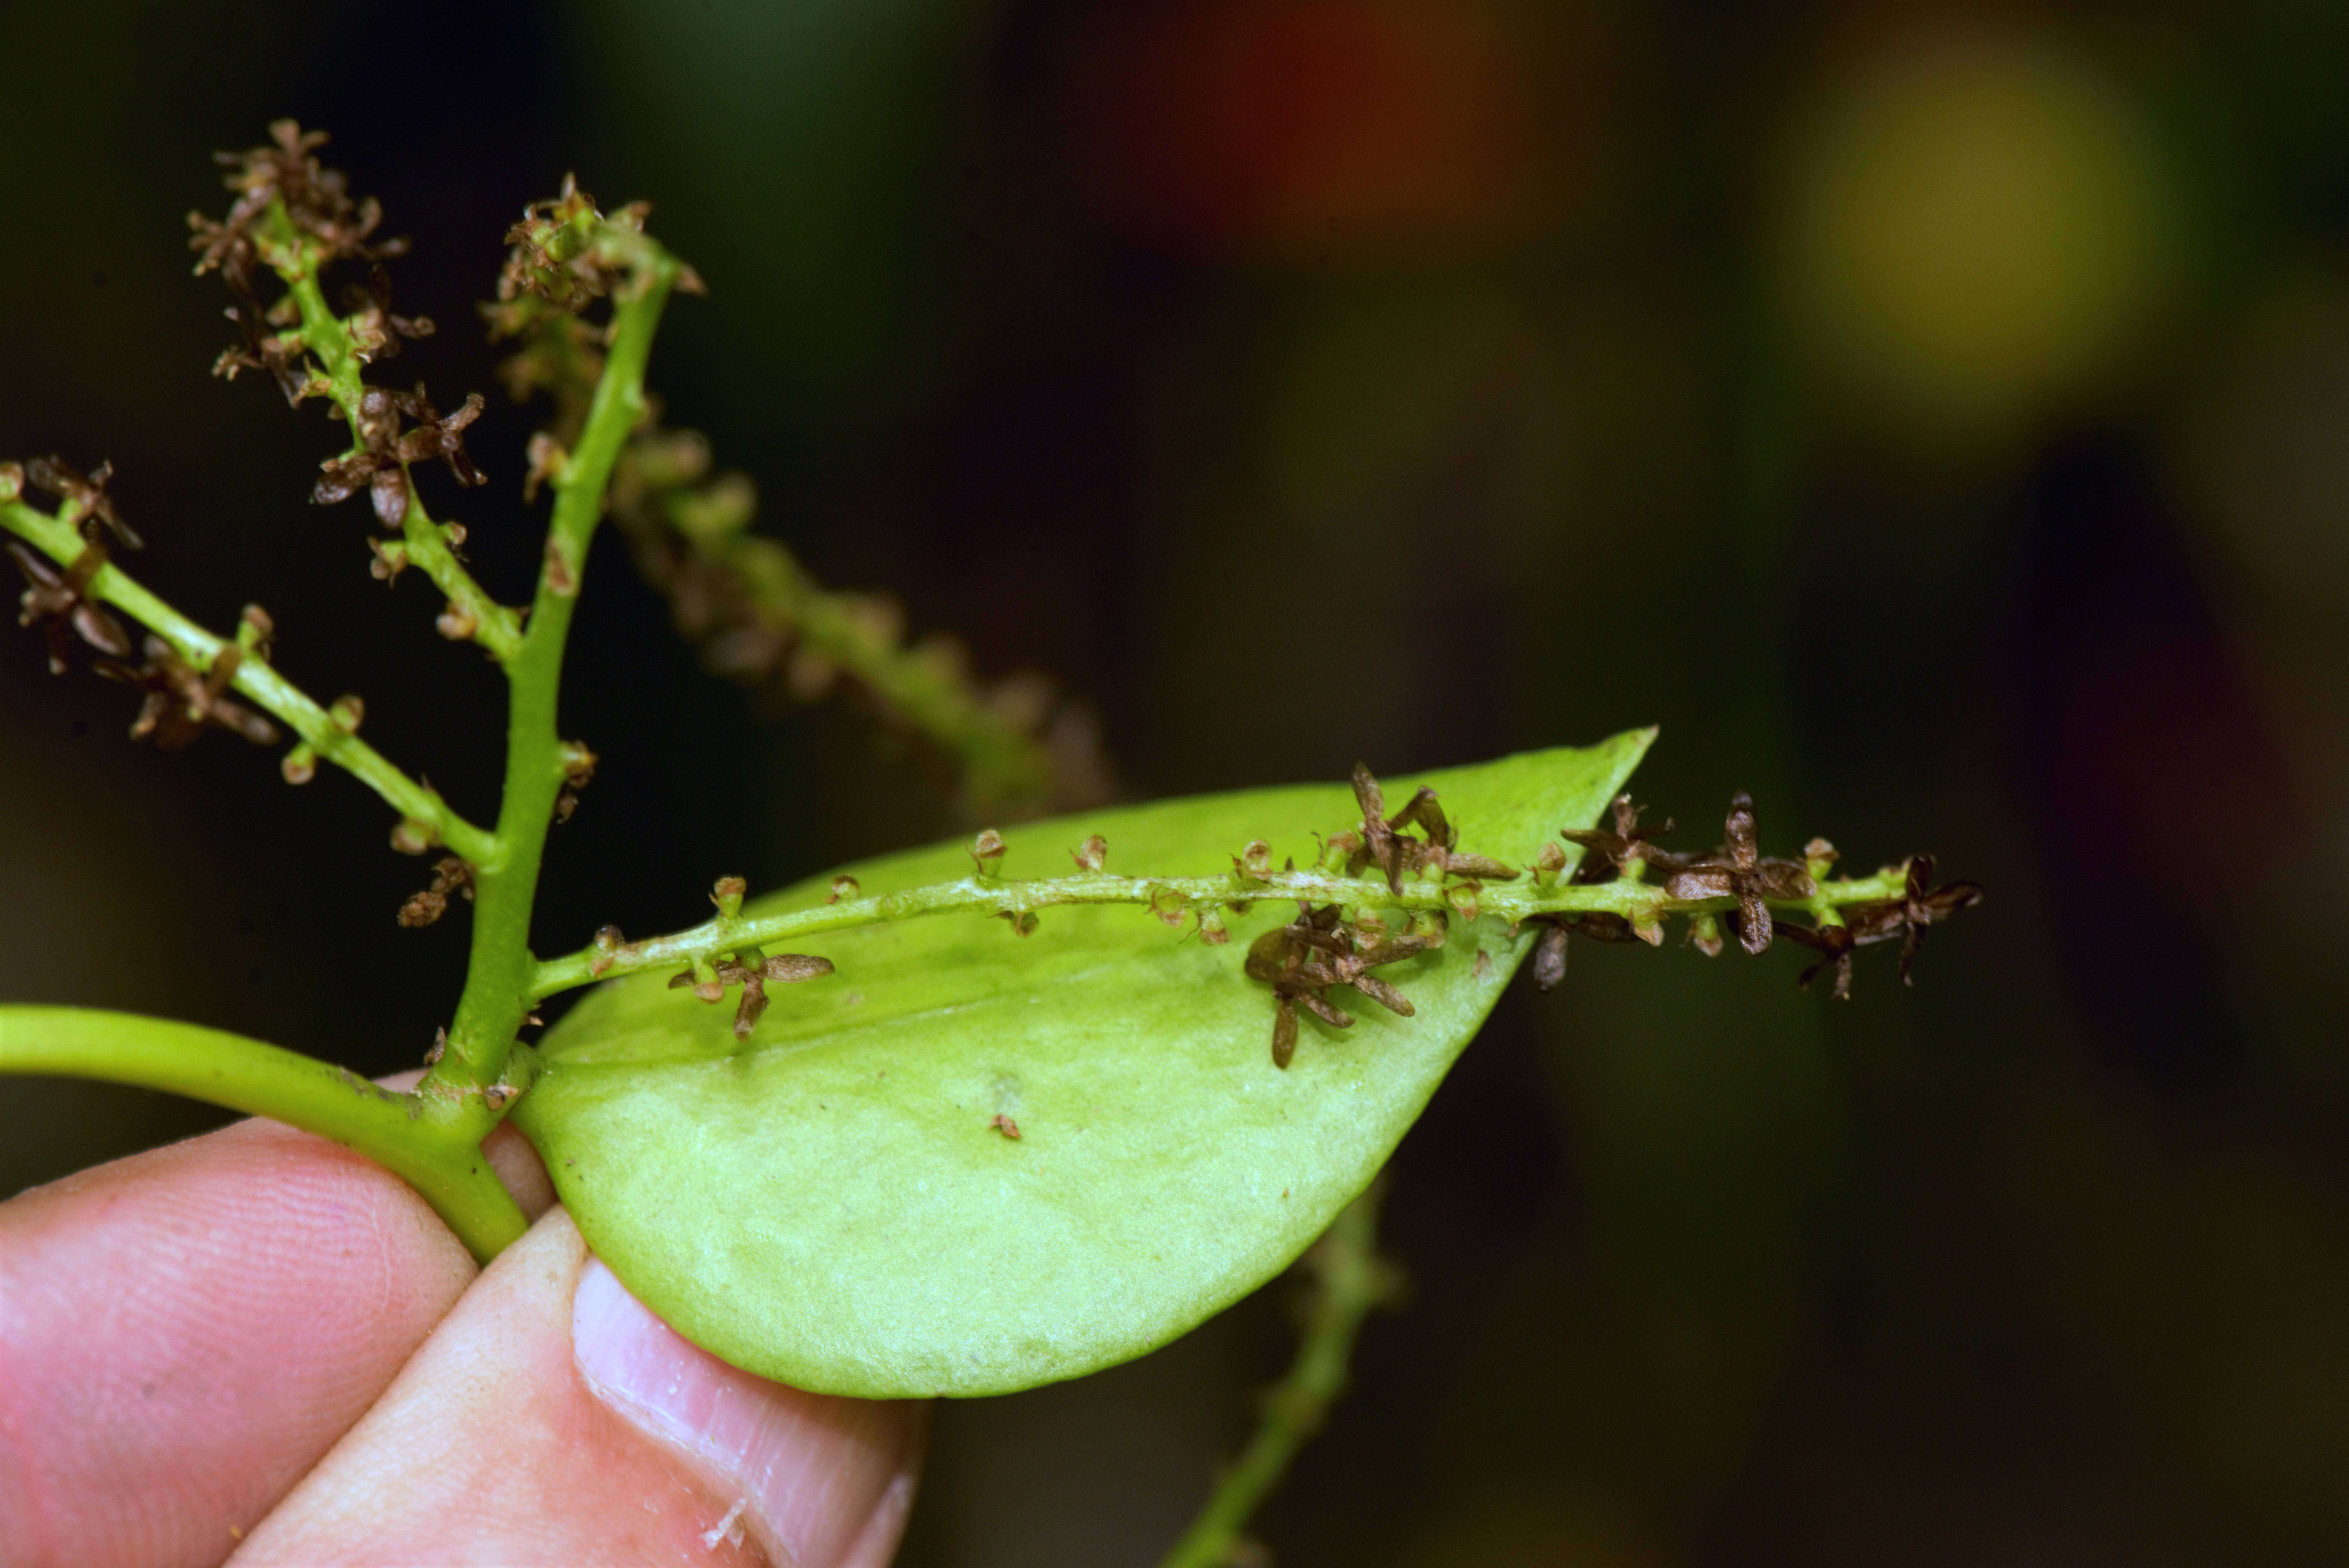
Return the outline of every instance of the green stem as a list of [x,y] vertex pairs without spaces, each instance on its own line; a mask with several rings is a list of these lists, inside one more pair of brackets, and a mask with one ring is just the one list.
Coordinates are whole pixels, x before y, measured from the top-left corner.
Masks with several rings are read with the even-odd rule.
[[[616,975],[684,965],[738,947],[766,946],[850,928],[944,913],[1006,914],[1081,904],[1131,904],[1165,914],[1197,914],[1244,901],[1274,900],[1410,911],[1456,910],[1460,885],[1407,879],[1398,892],[1382,881],[1314,872],[1283,872],[1241,883],[1229,874],[1190,878],[1135,878],[1094,874],[1023,882],[971,878],[873,897],[770,914],[716,919],[681,933],[609,949],[591,947],[536,965],[529,985],[533,999],[540,998]],[[1735,907],[1733,899],[1675,900],[1656,885],[1631,877],[1594,883],[1487,883],[1475,895],[1476,913],[1516,922],[1541,915],[1591,912],[1615,913],[1640,923],[1663,914],[1728,911]],[[1819,916],[1840,906],[1894,899],[1905,892],[1905,867],[1889,867],[1868,878],[1823,882],[1809,900],[1770,900],[1771,905]]]
[[[325,709],[256,655],[247,655],[238,665],[232,687],[284,723],[317,753],[365,782],[405,818],[429,824],[442,842],[470,861],[491,852],[491,835],[460,817],[435,792],[402,773],[371,747],[335,724]],[[226,642],[178,613],[110,562],[98,569],[85,592],[120,610],[156,634],[194,669],[208,669]],[[73,517],[63,512],[54,518],[20,500],[0,503],[0,524],[63,565],[70,565],[86,546]]]
[[[356,445],[361,443],[362,364],[343,322],[329,307],[317,279],[323,258],[316,244],[302,240],[281,200],[272,204],[264,219],[263,255],[285,284],[300,315],[302,343],[323,368],[326,393],[344,414]],[[458,610],[474,623],[471,636],[502,664],[511,664],[522,643],[521,625],[515,612],[490,597],[458,560],[443,529],[429,515],[411,482],[402,528],[407,562],[423,571]]]
[[238,1036],[187,1024],[98,1010],[67,1007],[0,1006],[0,1072],[71,1076],[165,1090],[280,1121],[352,1149],[379,1162],[412,1185],[482,1264],[523,1233],[528,1222],[490,1167],[478,1144],[434,1136],[423,1121],[424,1097],[384,1088],[342,1068]]
[[1379,1189],[1374,1186],[1343,1211],[1305,1261],[1317,1276],[1303,1339],[1293,1366],[1265,1398],[1263,1416],[1247,1448],[1223,1478],[1185,1533],[1163,1561],[1162,1568],[1223,1568],[1231,1562],[1242,1530],[1263,1498],[1278,1486],[1298,1450],[1320,1429],[1330,1407],[1344,1390],[1352,1347],[1361,1321],[1392,1291],[1392,1275],[1375,1250]]
[[[496,833],[502,854],[477,865],[472,956],[445,1054],[429,1074],[426,1086],[481,1086],[498,1080],[531,1001],[534,960],[528,946],[532,913],[546,835],[566,772],[566,755],[558,729],[558,696],[565,642],[584,576],[588,543],[603,511],[605,490],[621,447],[646,410],[642,380],[663,307],[682,267],[649,243],[630,288],[616,297],[607,359],[576,449],[556,477],[555,500],[539,583],[518,654],[508,665],[511,697],[504,792]],[[472,1099],[453,1100],[470,1115],[495,1115]]]

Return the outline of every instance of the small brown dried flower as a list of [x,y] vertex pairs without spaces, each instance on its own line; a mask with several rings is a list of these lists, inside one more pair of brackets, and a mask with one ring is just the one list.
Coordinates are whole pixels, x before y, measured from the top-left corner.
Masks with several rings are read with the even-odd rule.
[[1624,873],[1630,861],[1638,860],[1652,870],[1668,872],[1696,862],[1701,857],[1663,851],[1651,841],[1675,826],[1670,818],[1652,829],[1641,826],[1639,820],[1646,809],[1634,804],[1628,792],[1619,794],[1610,802],[1611,830],[1562,830],[1559,837],[1584,847],[1588,851],[1578,866],[1573,880],[1579,883],[1601,882]]
[[403,903],[397,919],[402,928],[418,929],[434,924],[446,912],[451,894],[460,892],[469,903],[474,899],[473,868],[459,857],[446,856],[436,862],[429,888],[413,895]]
[[1735,929],[1745,950],[1752,954],[1766,950],[1773,938],[1773,921],[1765,899],[1806,899],[1815,895],[1817,886],[1801,862],[1760,857],[1758,849],[1752,798],[1741,790],[1734,796],[1725,822],[1726,847],[1673,872],[1665,883],[1666,895],[1676,900],[1698,900],[1726,896],[1736,900]]
[[109,558],[104,543],[90,538],[71,564],[61,572],[46,557],[12,539],[6,548],[29,583],[21,599],[20,626],[40,625],[47,640],[49,670],[56,675],[67,671],[73,635],[114,659],[127,659],[134,650],[127,631],[109,611],[86,596],[87,585]]
[[1919,854],[1906,861],[1904,892],[1899,899],[1855,906],[1846,916],[1859,944],[1868,944],[1899,936],[1903,940],[1899,970],[1903,984],[1912,984],[1911,968],[1929,926],[1949,920],[1959,911],[1981,903],[1987,892],[1980,884],[1969,882],[1950,882],[1937,889],[1931,886],[1936,868],[1934,856]]
[[260,714],[225,696],[243,655],[234,645],[225,646],[214,656],[210,672],[200,675],[160,639],[150,635],[143,640],[144,663],[135,667],[116,659],[100,660],[97,666],[102,675],[140,687],[148,695],[129,733],[135,740],[152,737],[160,749],[177,749],[191,742],[208,727],[224,728],[259,746],[274,745],[279,736],[274,725]]
[[133,551],[143,548],[143,541],[123,520],[105,488],[114,474],[110,461],[102,462],[86,477],[57,456],[30,459],[25,466],[26,476],[32,483],[56,498],[78,519],[94,519],[110,531],[120,544]]
[[[1385,874],[1391,891],[1399,892],[1402,879],[1433,866],[1441,875],[1455,875],[1480,881],[1510,881],[1519,874],[1518,869],[1490,858],[1457,851],[1458,832],[1442,811],[1435,790],[1423,785],[1397,814],[1385,817],[1382,787],[1363,763],[1356,763],[1350,781],[1363,818],[1357,830],[1332,836],[1324,849],[1343,851],[1350,876],[1373,865]],[[1425,836],[1414,841],[1406,830],[1416,824]]]
[[692,987],[703,999],[714,1002],[721,997],[723,985],[740,985],[742,992],[732,1030],[738,1039],[747,1039],[770,1002],[765,988],[769,983],[794,984],[833,974],[833,964],[822,956],[785,954],[758,958],[754,954],[747,964],[740,954],[719,960],[712,965],[718,988],[713,990],[698,983],[692,969],[670,978],[669,989]]
[[1823,957],[1807,966],[1798,977],[1798,987],[1806,990],[1821,973],[1832,965],[1835,971],[1833,994],[1837,1000],[1849,1000],[1853,968],[1853,952],[1860,940],[1848,924],[1823,924],[1808,927],[1790,923],[1779,923],[1776,934],[1821,954]]
[[1374,935],[1343,919],[1341,907],[1332,904],[1317,910],[1300,903],[1298,919],[1263,935],[1252,943],[1244,965],[1247,975],[1272,987],[1277,1006],[1271,1051],[1276,1066],[1285,1069],[1292,1059],[1297,1041],[1296,1008],[1300,1006],[1336,1027],[1351,1027],[1352,1017],[1327,1001],[1326,993],[1331,986],[1347,985],[1401,1016],[1411,1016],[1415,1009],[1402,993],[1367,971],[1413,956],[1438,944],[1442,937],[1411,933],[1397,936],[1381,932]]
[[581,792],[592,782],[599,759],[596,754],[580,742],[565,742],[564,752],[564,782],[557,796],[554,810],[556,822],[568,822],[575,810]]
[[[356,424],[361,445],[357,451],[324,460],[311,496],[313,504],[336,504],[367,488],[378,521],[387,529],[398,529],[405,521],[409,493],[409,464],[437,458],[444,461],[460,485],[477,486],[486,481],[465,450],[462,431],[480,417],[485,405],[480,394],[471,394],[459,410],[441,417],[419,383],[412,394],[372,387],[363,394]],[[412,422],[403,432],[402,419]]]

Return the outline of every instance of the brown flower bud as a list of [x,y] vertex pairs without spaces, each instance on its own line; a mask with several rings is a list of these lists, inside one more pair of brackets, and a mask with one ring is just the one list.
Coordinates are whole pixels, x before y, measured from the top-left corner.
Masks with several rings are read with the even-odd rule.
[[825,901],[827,904],[836,903],[846,898],[854,896],[861,892],[860,884],[854,876],[843,873],[834,877],[832,882],[829,894]]
[[1088,837],[1080,847],[1071,852],[1074,862],[1081,872],[1098,872],[1103,869],[1106,853],[1106,841],[1101,834],[1094,834]]
[[1568,932],[1564,924],[1551,923],[1543,927],[1533,958],[1532,974],[1537,989],[1546,992],[1555,989],[1563,980],[1566,974]]
[[721,919],[731,921],[739,917],[747,891],[747,881],[740,876],[728,876],[717,880],[710,895]]
[[1004,839],[996,829],[988,828],[981,830],[975,838],[970,852],[974,860],[978,876],[985,880],[999,877],[1007,849]]
[[1718,920],[1713,913],[1702,913],[1691,917],[1686,939],[1698,952],[1709,958],[1718,957],[1723,950],[1724,943]]

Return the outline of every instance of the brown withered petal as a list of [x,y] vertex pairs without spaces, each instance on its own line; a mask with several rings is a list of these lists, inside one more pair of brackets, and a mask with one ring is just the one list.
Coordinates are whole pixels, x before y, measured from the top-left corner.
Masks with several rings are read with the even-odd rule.
[[19,625],[42,627],[47,644],[49,670],[55,675],[67,670],[72,634],[112,659],[127,659],[134,650],[126,629],[108,610],[85,597],[86,585],[108,559],[104,545],[93,538],[61,573],[47,558],[12,539],[7,551],[29,583],[20,601]]
[[1391,891],[1399,891],[1402,867],[1396,847],[1396,836],[1385,819],[1383,794],[1380,784],[1362,761],[1356,762],[1350,780],[1361,814],[1361,846],[1354,852],[1352,871],[1363,864],[1375,865],[1386,875]]
[[1271,1050],[1276,1068],[1285,1070],[1293,1059],[1298,1036],[1298,1023],[1292,1004],[1287,995],[1276,994],[1276,1012]]
[[143,541],[122,519],[106,488],[113,474],[111,462],[102,462],[86,477],[55,455],[29,460],[25,466],[26,475],[34,484],[62,501],[76,506],[84,518],[93,518],[103,523],[124,547],[133,550],[143,548]]
[[1798,987],[1806,990],[1819,975],[1831,965],[1835,968],[1834,995],[1839,1000],[1849,1001],[1852,975],[1852,954],[1859,940],[1848,925],[1805,926],[1783,923],[1778,929],[1786,938],[1825,955],[1806,968],[1798,978]]
[[1692,862],[1696,858],[1663,851],[1652,843],[1655,837],[1672,830],[1674,823],[1669,819],[1653,828],[1642,827],[1639,820],[1646,809],[1634,804],[1629,793],[1619,793],[1610,803],[1611,830],[1561,829],[1559,836],[1589,851],[1577,868],[1573,880],[1579,884],[1605,881],[1621,873],[1627,861],[1640,859],[1653,871],[1669,872]]
[[1327,1001],[1326,997],[1311,992],[1301,992],[1294,997],[1295,1003],[1337,1028],[1350,1028],[1354,1021],[1351,1016]]
[[1415,823],[1423,829],[1430,843],[1440,845],[1448,850],[1456,844],[1457,836],[1440,808],[1437,794],[1432,788],[1422,786],[1402,810],[1388,820],[1387,826],[1397,830]]
[[380,524],[388,530],[398,530],[403,526],[409,500],[409,482],[401,468],[387,463],[378,465],[370,477],[368,483],[371,506]]

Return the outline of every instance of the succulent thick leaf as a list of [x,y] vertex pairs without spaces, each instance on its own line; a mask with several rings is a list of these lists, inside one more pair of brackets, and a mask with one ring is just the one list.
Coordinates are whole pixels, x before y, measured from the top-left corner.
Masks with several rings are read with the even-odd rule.
[[[1284,1072],[1271,1061],[1272,994],[1241,972],[1249,940],[1296,913],[1283,901],[1234,920],[1229,945],[1207,946],[1131,906],[1048,908],[1025,939],[1000,919],[947,914],[846,931],[807,944],[837,964],[833,977],[781,989],[747,1043],[731,1035],[732,1006],[708,1006],[652,974],[605,985],[587,997],[546,1037],[543,1071],[514,1111],[588,1241],[640,1297],[689,1338],[737,1366],[812,1390],[867,1397],[998,1394],[1081,1375],[1142,1355],[1185,1331],[1281,1271],[1373,1177],[1486,1015],[1531,942],[1493,917],[1454,921],[1447,947],[1380,970],[1416,1004],[1406,1019],[1342,989],[1330,994],[1358,1022],[1344,1031],[1303,1016],[1294,1064]],[[1350,827],[1360,813],[1346,786],[1258,789],[1088,814],[1009,830],[1006,877],[1062,875],[1088,833],[1105,836],[1111,868],[1130,875],[1216,873],[1252,838],[1309,864],[1321,835]],[[1588,825],[1622,784],[1653,734],[1639,730],[1588,749],[1556,749],[1384,782],[1392,802],[1423,782],[1435,786],[1465,849],[1524,863],[1562,827]],[[867,895],[957,879],[972,870],[960,841],[849,867]],[[755,905],[781,911],[823,902],[825,875]]]

